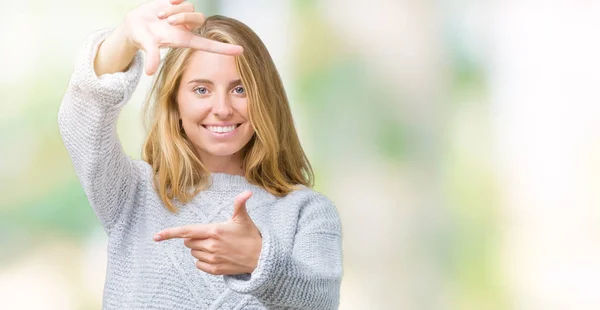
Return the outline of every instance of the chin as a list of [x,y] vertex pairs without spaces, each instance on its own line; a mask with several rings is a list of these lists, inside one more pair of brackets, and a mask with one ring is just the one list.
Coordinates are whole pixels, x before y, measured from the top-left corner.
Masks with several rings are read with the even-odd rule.
[[211,156],[231,156],[241,151],[243,147],[224,146],[226,147],[216,148],[207,148],[203,149],[204,153],[205,153]]

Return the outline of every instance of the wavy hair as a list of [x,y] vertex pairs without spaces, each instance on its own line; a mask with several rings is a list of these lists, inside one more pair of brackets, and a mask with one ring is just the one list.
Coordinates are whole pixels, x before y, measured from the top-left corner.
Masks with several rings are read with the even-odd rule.
[[[287,97],[281,79],[270,55],[261,39],[246,25],[235,19],[217,15],[207,18],[203,25],[193,30],[194,33],[208,39],[243,46],[244,54],[235,57],[236,67],[248,96],[248,110],[250,122],[256,133],[243,149],[244,156],[243,163],[245,178],[251,183],[262,187],[273,195],[284,196],[295,189],[297,185],[314,186],[314,174],[309,161],[301,146],[294,124]],[[179,114],[177,102],[177,93],[183,72],[193,50],[186,48],[173,48],[168,51],[152,85],[143,112],[148,133],[142,152],[142,158],[152,166],[154,174],[154,186],[161,200],[169,211],[178,212],[174,200],[184,203],[188,202],[198,193],[209,186],[209,177],[210,173],[201,161],[179,122]]]

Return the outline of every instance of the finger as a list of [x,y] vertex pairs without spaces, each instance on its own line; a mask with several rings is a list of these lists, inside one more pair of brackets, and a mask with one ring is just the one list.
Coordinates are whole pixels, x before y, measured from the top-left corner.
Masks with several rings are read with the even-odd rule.
[[196,267],[201,270],[207,273],[214,275],[222,275],[225,273],[224,272],[223,268],[216,264],[215,265],[211,264],[198,260],[196,263]]
[[158,46],[150,44],[146,44],[141,47],[145,50],[146,54],[146,62],[145,66],[146,74],[150,76],[154,74],[158,69],[160,62],[160,53],[158,47]]
[[144,50],[145,54],[145,70],[147,75],[153,75],[157,71],[160,61],[160,53],[158,47],[158,45],[152,37],[148,33],[144,33],[146,34],[141,35],[140,41],[138,43],[140,49]]
[[222,262],[223,261],[221,257],[216,254],[197,250],[191,250],[191,255],[195,258],[205,263],[210,264],[218,264]]
[[181,30],[183,32],[179,42],[175,42],[179,47],[183,47],[196,49],[214,53],[222,54],[226,55],[235,56],[242,54],[243,50],[241,46],[232,44],[224,43],[212,40],[207,39],[194,34],[192,32]]
[[189,12],[194,12],[195,10],[194,5],[189,2],[185,2],[177,5],[172,5],[165,7],[162,11],[157,14],[158,19],[163,19],[178,13]]
[[180,25],[184,25],[188,27],[188,29],[192,29],[201,26],[205,22],[205,18],[204,14],[197,12],[186,12],[182,13],[178,13],[167,18],[168,23],[174,26]]
[[159,232],[154,236],[154,241],[162,241],[171,239],[176,238],[190,238],[201,239],[210,237],[210,225],[202,224],[196,225],[190,225],[171,228],[166,229]]
[[218,251],[219,245],[218,247],[218,242],[214,239],[210,238],[204,239],[186,238],[184,241],[184,245],[189,248],[193,250],[198,250],[203,251],[209,253],[214,253]]
[[247,212],[246,205],[247,200],[252,196],[252,192],[250,191],[245,191],[235,197],[234,202],[234,210],[232,219],[235,220],[241,220],[248,219],[250,218]]

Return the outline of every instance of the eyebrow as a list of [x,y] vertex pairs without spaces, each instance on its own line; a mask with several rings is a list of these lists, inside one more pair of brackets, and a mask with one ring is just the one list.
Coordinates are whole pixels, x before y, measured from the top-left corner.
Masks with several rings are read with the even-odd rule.
[[[189,81],[188,84],[198,83],[199,84],[205,84],[214,85],[214,82],[210,80],[206,79],[197,78]],[[237,79],[229,82],[229,87],[240,84],[242,83],[241,79]]]

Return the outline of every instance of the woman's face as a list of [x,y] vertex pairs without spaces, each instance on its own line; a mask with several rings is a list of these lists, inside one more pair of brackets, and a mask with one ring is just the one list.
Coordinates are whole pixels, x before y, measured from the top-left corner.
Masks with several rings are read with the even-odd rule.
[[[250,140],[254,133],[248,115],[248,98],[237,71],[234,57],[211,53],[198,50],[193,52],[189,59],[183,74],[177,95],[178,106],[183,129],[203,162],[212,161],[221,157],[233,158],[230,156],[239,152]],[[238,161],[242,157],[235,156]]]

